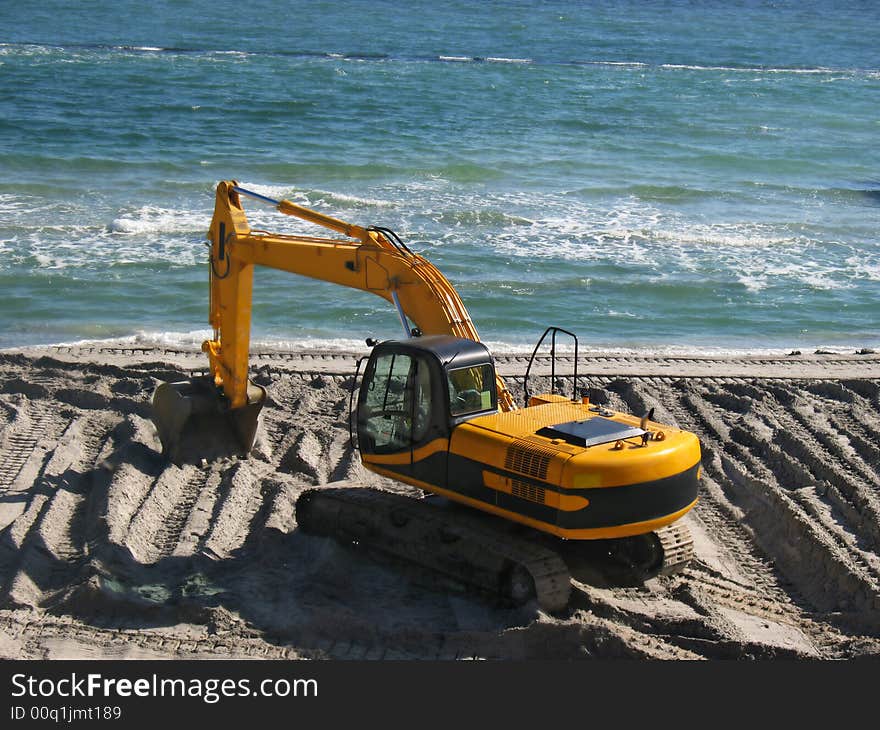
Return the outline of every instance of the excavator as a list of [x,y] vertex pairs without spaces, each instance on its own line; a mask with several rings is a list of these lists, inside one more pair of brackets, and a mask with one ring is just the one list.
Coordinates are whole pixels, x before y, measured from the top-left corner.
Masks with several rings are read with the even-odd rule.
[[[211,374],[158,385],[152,398],[153,416],[164,454],[177,464],[232,454],[246,457],[253,447],[267,390],[248,378],[254,266],[268,267],[376,294],[395,306],[405,336],[381,342],[367,339],[370,352],[352,408],[353,441],[365,469],[419,489],[420,498],[345,481],[305,490],[294,505],[298,528],[309,534],[324,535],[438,577],[443,585],[463,586],[515,606],[535,599],[544,611],[562,611],[570,602],[572,546],[602,544],[602,552],[626,563],[641,580],[682,569],[692,557],[692,539],[681,518],[696,505],[701,471],[701,447],[695,434],[653,421],[653,414],[626,414],[591,403],[588,395],[549,393],[528,396],[522,408],[516,404],[454,287],[432,263],[410,249],[390,228],[353,225],[286,200],[275,200],[244,188],[235,180],[219,182],[209,233],[209,317],[214,336],[202,344]],[[345,238],[280,234],[251,229],[241,202],[252,197],[285,213],[333,231]]]

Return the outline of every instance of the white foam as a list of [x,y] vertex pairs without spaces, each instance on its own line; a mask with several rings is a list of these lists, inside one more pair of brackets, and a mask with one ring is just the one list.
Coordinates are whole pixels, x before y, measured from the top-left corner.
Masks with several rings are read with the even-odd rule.
[[767,276],[763,275],[758,275],[746,273],[737,273],[737,280],[750,292],[758,292],[767,288],[768,283]]
[[192,211],[178,210],[146,205],[131,212],[122,214],[113,220],[108,227],[111,232],[121,234],[133,234],[138,235],[160,233],[186,233],[207,231],[211,217],[203,212],[197,213]]
[[835,275],[849,275],[841,269],[827,264],[823,265],[810,261],[804,262],[792,261],[768,265],[765,271],[768,276],[779,278],[793,279],[811,288],[821,290],[847,289],[855,286],[850,282],[832,278]]
[[855,278],[862,278],[874,281],[880,281],[880,261],[877,257],[851,256],[846,259],[845,263],[853,272]]
[[612,318],[635,319],[645,319],[644,315],[639,314],[627,311],[618,311],[609,309],[607,312],[607,316]]
[[[748,347],[729,345],[684,344],[680,345],[635,344],[624,346],[597,342],[586,342],[581,338],[578,349],[578,359],[597,358],[773,358],[786,357],[796,350],[808,355],[817,351],[837,355],[850,355],[866,346],[874,348],[880,347],[880,342],[871,342],[854,345],[797,342],[781,347]],[[200,349],[202,342],[213,337],[213,331],[200,329],[184,332],[139,330],[132,335],[103,338],[92,338],[58,342],[48,346],[77,347],[97,346],[132,347],[162,347],[192,349]],[[344,337],[255,337],[251,343],[251,351],[274,350],[289,352],[330,352],[367,354],[369,349],[363,340]],[[497,355],[529,357],[535,348],[535,342],[490,340],[483,340],[490,352]],[[574,352],[574,345],[569,339],[562,339],[555,345],[558,356],[571,356]],[[550,354],[549,340],[538,352],[539,357]]]
[[364,339],[340,338],[311,338],[307,337],[294,339],[274,338],[267,339],[259,338],[253,340],[252,347],[261,347],[294,351],[322,351],[345,352],[355,352],[368,350]]
[[[97,346],[113,344],[122,346],[169,347],[200,348],[203,342],[213,337],[213,331],[208,329],[200,329],[185,332],[140,330],[131,335],[94,339],[82,339],[57,343],[58,346]],[[275,349],[287,351],[317,351],[354,352],[366,349],[365,341],[361,339],[335,337],[323,338],[310,337],[296,338],[270,337],[256,337],[251,340],[251,350],[268,349]]]
[[[280,200],[281,199],[288,199],[292,196],[296,197],[298,193],[289,186],[274,185],[252,182],[240,182],[239,187],[269,198]],[[244,200],[252,201],[254,206],[262,205],[245,195]]]
[[634,61],[605,61],[599,60],[597,61],[593,61],[585,62],[586,65],[606,66],[630,68],[645,68],[649,66],[647,63]]
[[321,198],[325,198],[332,203],[339,202],[360,207],[392,208],[397,207],[397,203],[392,201],[374,198],[369,198],[318,189],[308,191],[306,197],[318,196]]
[[39,268],[51,270],[62,270],[68,267],[68,263],[57,258],[40,253],[35,253],[34,256]]
[[498,57],[485,57],[486,62],[494,63],[517,64],[529,64],[533,63],[533,60],[528,58],[520,58]]
[[151,346],[189,346],[201,347],[202,342],[214,336],[212,330],[195,330],[188,332],[168,332],[139,330],[135,333],[130,335],[95,339],[82,339],[58,343],[59,346],[97,346],[109,344]]
[[840,74],[871,74],[873,70],[848,69],[844,68],[814,67],[807,68],[785,67],[735,66],[702,65],[695,64],[660,64],[659,68],[667,70],[680,70],[758,74],[764,73],[774,74],[817,75]]
[[35,44],[26,44],[4,43],[0,45],[0,55],[31,56],[51,54],[57,52],[57,48],[51,46]]
[[[859,279],[875,281],[880,275],[880,260],[857,245],[858,256],[834,255],[836,246],[854,250],[850,244],[823,240],[824,230],[811,231],[809,225],[752,221],[725,221],[703,223],[675,209],[651,205],[634,196],[616,201],[606,208],[571,196],[544,195],[530,200],[527,194],[496,194],[470,200],[471,209],[504,211],[506,216],[498,216],[497,229],[484,243],[500,255],[512,259],[564,261],[581,263],[635,266],[664,273],[673,282],[682,277],[713,271],[714,282],[737,282],[753,294],[777,285],[806,287],[822,291],[855,288]],[[449,220],[448,209],[455,200],[441,194],[432,196],[432,206],[426,212],[440,227]],[[447,246],[473,244],[467,229],[445,226],[443,236],[433,242]],[[538,214],[530,220],[526,217],[534,211]]]

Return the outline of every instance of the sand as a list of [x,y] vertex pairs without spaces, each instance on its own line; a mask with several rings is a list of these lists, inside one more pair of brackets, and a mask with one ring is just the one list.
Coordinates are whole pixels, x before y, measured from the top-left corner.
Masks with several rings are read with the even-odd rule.
[[[517,608],[500,607],[474,596],[440,588],[428,578],[371,559],[328,539],[298,532],[292,503],[305,488],[345,479],[405,493],[408,488],[366,473],[348,442],[349,385],[359,353],[263,351],[252,355],[253,378],[271,391],[252,457],[179,467],[164,462],[150,417],[149,398],[158,382],[204,373],[204,355],[194,349],[103,345],[30,348],[0,353],[0,658],[294,658],[701,659],[724,658],[842,659],[880,654],[880,356],[809,354],[772,358],[642,357],[615,355],[580,359],[581,385],[610,407],[640,413],[654,406],[655,418],[695,431],[704,445],[704,474],[699,505],[685,517],[695,539],[696,558],[685,571],[634,586],[590,585],[575,579],[569,610],[548,616],[533,603]],[[519,399],[526,354],[498,357],[498,367]]]

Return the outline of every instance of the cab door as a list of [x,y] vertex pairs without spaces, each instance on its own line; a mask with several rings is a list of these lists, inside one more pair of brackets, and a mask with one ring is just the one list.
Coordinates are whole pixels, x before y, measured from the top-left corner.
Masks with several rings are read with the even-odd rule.
[[449,436],[444,408],[438,406],[437,394],[438,384],[435,374],[439,369],[425,354],[390,351],[375,351],[366,369],[358,400],[357,416],[359,444],[365,466],[375,471],[391,472],[412,484],[446,487]]

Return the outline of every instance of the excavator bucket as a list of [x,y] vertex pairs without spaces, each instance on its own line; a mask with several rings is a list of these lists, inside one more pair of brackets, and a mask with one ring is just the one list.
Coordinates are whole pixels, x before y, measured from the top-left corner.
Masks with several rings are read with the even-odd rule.
[[259,415],[267,396],[267,389],[248,381],[248,403],[242,407],[231,410],[227,400],[214,384],[210,375],[187,380],[160,384],[154,392],[152,402],[153,418],[162,446],[162,453],[175,464],[194,463],[237,455],[246,456],[253,447],[257,429]]

